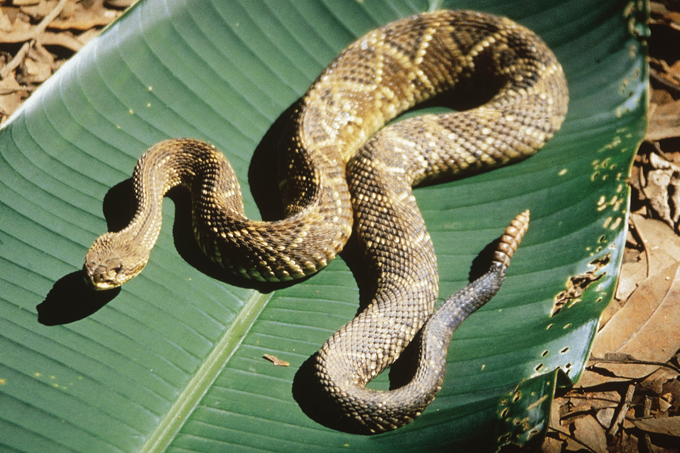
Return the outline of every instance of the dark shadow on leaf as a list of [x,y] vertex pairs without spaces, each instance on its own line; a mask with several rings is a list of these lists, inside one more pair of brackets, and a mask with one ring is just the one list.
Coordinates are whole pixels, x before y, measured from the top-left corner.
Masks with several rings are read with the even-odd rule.
[[[286,127],[297,104],[296,102],[280,115],[265,134],[254,151],[249,168],[248,175],[249,188],[257,205],[263,220],[276,220],[284,217],[281,198],[278,183],[278,172],[277,149],[281,138],[285,133]],[[178,186],[167,195],[175,204],[175,219],[173,227],[173,236],[176,248],[181,257],[189,264],[205,275],[233,286],[255,289],[262,293],[267,293],[299,283],[307,278],[289,282],[272,283],[268,282],[256,282],[228,272],[208,258],[202,251],[195,240],[191,218],[191,196],[188,190]]]
[[168,197],[175,203],[175,218],[173,226],[173,237],[176,250],[183,260],[203,274],[215,279],[234,286],[254,289],[262,293],[267,293],[296,284],[302,281],[273,283],[269,282],[258,282],[230,273],[208,258],[200,248],[194,236],[191,215],[191,193],[182,187],[177,187],[169,192]]
[[67,275],[57,281],[43,302],[36,307],[38,312],[38,322],[47,326],[61,325],[77,321],[95,313],[120,293],[120,288],[104,291],[96,291],[86,284],[82,270]]
[[[497,239],[487,244],[472,262],[469,274],[468,275],[469,282],[473,282],[489,271],[491,263],[493,260],[494,253],[500,243],[501,238],[500,235]],[[502,236],[505,230],[500,230]],[[449,295],[443,295],[447,297]]]
[[[66,324],[77,321],[92,315],[117,296],[120,292],[120,287],[104,291],[96,291],[84,281],[85,273],[81,270],[65,275],[55,283],[46,297],[36,308],[38,312],[38,322],[44,325],[50,326]],[[128,225],[134,214],[135,206],[131,178],[117,184],[108,191],[103,202],[103,210],[109,231],[119,231]]]
[[133,218],[136,208],[136,201],[134,195],[134,191],[132,178],[128,178],[112,187],[106,194],[103,201],[102,211],[107,222],[108,231],[117,232],[127,227]]
[[309,418],[322,425],[328,428],[343,432],[355,434],[367,434],[360,429],[348,416],[338,411],[336,406],[323,389],[319,381],[315,376],[315,366],[318,354],[314,354],[305,361],[298,370],[294,378],[292,392],[294,398],[302,410]]
[[276,220],[284,218],[283,203],[279,188],[278,161],[277,150],[282,139],[287,136],[287,127],[299,103],[295,102],[285,110],[269,128],[254,151],[248,171],[248,181],[251,192],[260,212],[261,218],[267,221]]

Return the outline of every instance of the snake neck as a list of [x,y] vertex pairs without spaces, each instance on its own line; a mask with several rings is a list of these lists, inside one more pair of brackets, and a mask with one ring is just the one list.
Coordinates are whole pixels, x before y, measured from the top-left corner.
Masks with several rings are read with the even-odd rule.
[[216,181],[216,176],[219,172],[229,179],[236,177],[227,160],[219,157],[220,153],[213,146],[201,141],[190,139],[174,139],[160,142],[149,149],[140,157],[133,173],[133,181],[137,202],[136,212],[132,221],[120,234],[126,236],[126,240],[131,242],[150,253],[160,233],[162,222],[162,207],[163,199],[169,190],[178,186],[184,186],[194,193],[207,190],[211,193],[220,192],[220,201],[224,208],[228,209],[230,215],[243,216],[243,207],[241,194],[238,186],[221,187]]

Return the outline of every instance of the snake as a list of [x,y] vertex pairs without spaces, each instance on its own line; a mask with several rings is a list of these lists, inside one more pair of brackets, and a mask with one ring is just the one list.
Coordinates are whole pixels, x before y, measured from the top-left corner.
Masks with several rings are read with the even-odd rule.
[[[365,34],[338,55],[295,104],[277,150],[279,186],[284,206],[284,218],[267,222],[246,218],[238,178],[224,155],[208,142],[189,138],[169,139],[153,145],[139,159],[132,175],[137,208],[128,227],[99,236],[87,252],[84,266],[85,280],[98,291],[118,287],[142,272],[161,229],[162,199],[169,189],[182,185],[191,191],[192,227],[201,250],[227,272],[255,281],[274,282],[297,280],[321,271],[343,248],[351,234],[356,234],[371,287],[369,304],[324,343],[314,358],[314,375],[337,415],[365,434],[380,433],[406,425],[421,415],[442,387],[449,344],[456,327],[500,290],[511,259],[529,225],[529,210],[515,216],[500,237],[488,271],[435,308],[438,296],[438,269],[433,245],[413,193],[413,187],[482,172],[533,156],[559,130],[566,115],[569,97],[564,71],[552,51],[535,33],[507,18],[481,12],[441,10],[400,19]],[[393,364],[418,333],[418,363],[411,382],[392,390],[373,390],[365,385]],[[457,107],[453,112],[425,114],[390,123],[396,116],[420,103],[439,99],[453,100]]]

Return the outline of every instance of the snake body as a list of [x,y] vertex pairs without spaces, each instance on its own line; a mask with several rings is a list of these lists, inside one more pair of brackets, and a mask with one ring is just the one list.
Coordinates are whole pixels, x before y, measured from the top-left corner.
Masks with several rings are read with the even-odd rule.
[[[528,211],[517,216],[503,234],[489,271],[434,309],[438,293],[437,264],[432,244],[412,192],[413,186],[445,176],[470,174],[526,158],[541,148],[560,127],[567,110],[568,94],[562,68],[549,48],[531,31],[505,18],[471,11],[436,11],[398,20],[366,34],[341,53],[322,73],[298,104],[279,150],[279,174],[286,215],[283,220],[268,222],[246,219],[237,178],[225,157],[211,145],[194,139],[169,139],[150,148],[138,161],[133,177],[138,206],[132,222],[123,231],[101,235],[88,252],[84,268],[89,282],[98,290],[119,286],[142,271],[160,231],[162,197],[173,186],[184,185],[192,192],[193,225],[198,243],[207,256],[231,272],[259,281],[286,281],[313,274],[327,265],[341,250],[355,227],[374,285],[370,305],[324,343],[316,358],[315,372],[320,384],[341,415],[365,432],[381,432],[402,426],[421,414],[442,386],[448,345],[454,330],[468,315],[489,300],[500,289],[508,264],[529,223]],[[410,383],[393,391],[367,390],[366,383],[391,365],[420,330],[421,340],[417,372]],[[459,112],[414,117],[383,128],[387,122],[414,105],[445,92],[466,99],[473,90],[485,102],[482,106]]]

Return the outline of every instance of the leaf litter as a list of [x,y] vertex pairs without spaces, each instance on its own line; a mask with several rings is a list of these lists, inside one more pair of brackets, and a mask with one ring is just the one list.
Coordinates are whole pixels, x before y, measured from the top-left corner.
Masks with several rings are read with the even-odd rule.
[[123,10],[137,0],[0,0],[0,123],[4,122],[40,84],[46,80],[66,61],[90,40],[98,35],[103,28],[122,14]]
[[[542,447],[545,452],[591,451],[600,453],[645,451],[662,453],[680,452],[680,288],[680,110],[680,47],[663,45],[666,41],[680,42],[680,1],[651,2],[650,76],[653,87],[649,113],[649,130],[636,158],[629,182],[633,190],[628,239],[616,296],[603,315],[587,369],[577,385],[558,394],[553,403],[549,430]],[[136,0],[0,0],[0,123],[4,122],[38,86]],[[571,289],[556,299],[555,311],[578,299],[579,291],[597,279],[596,272],[572,283]]]
[[602,316],[589,361],[580,381],[573,387],[559,391],[553,403],[549,430],[542,448],[549,453],[583,451],[603,453],[634,452],[676,453],[680,451],[680,293],[680,144],[680,46],[667,44],[680,42],[680,1],[651,2],[650,75],[652,89],[649,113],[649,129],[636,157],[629,181],[632,189],[628,236],[617,291],[613,300]]

